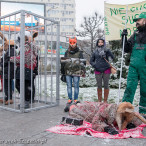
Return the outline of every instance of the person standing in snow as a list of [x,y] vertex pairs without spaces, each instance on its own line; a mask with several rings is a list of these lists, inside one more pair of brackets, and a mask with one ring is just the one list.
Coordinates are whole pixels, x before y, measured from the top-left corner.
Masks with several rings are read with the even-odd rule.
[[127,41],[127,29],[124,29],[122,33],[122,40],[124,35],[125,37],[125,42],[124,51],[127,53],[131,53],[129,70],[127,80],[127,85],[126,89],[124,93],[123,102],[125,101],[128,102],[133,103],[133,101],[135,93],[138,83],[139,80],[140,82],[140,96],[139,111],[142,115],[146,117],[146,12],[142,12],[139,16],[139,18],[134,18],[133,21],[137,23],[136,24],[137,29],[129,39]]
[[[31,93],[32,92],[33,92],[32,95],[34,97],[34,89],[31,91],[31,84],[32,84],[32,88],[35,88],[34,87],[33,83],[34,85],[34,81],[31,82],[31,80],[33,80],[34,76],[33,78],[33,73],[31,75],[31,69],[32,71],[33,72],[35,68],[37,64],[37,59],[36,61],[37,56],[38,48],[35,44],[32,39],[35,37],[30,35],[32,34],[28,31],[25,31],[25,57],[24,55],[25,59],[25,103],[24,108],[26,108],[26,109],[30,107],[31,97]],[[20,55],[19,55],[15,57],[11,57],[10,60],[12,62],[16,61],[17,68],[16,71],[16,88],[20,94]],[[18,34],[18,42],[20,42],[20,37]],[[20,47],[20,52],[21,50],[21,45]],[[18,106],[20,106],[19,104]]]
[[113,61],[114,57],[110,50],[105,47],[105,40],[103,39],[98,39],[96,44],[96,48],[95,50],[91,56],[90,61],[90,63],[95,70],[95,75],[97,83],[97,86],[98,102],[102,102],[102,79],[104,83],[104,102],[107,103],[107,101],[109,93],[109,80],[111,71],[110,70],[110,65],[105,61],[110,59],[109,58],[110,56]]
[[[72,75],[75,69],[76,71],[76,68],[80,68],[80,64],[75,64],[70,62],[66,62],[68,63],[65,63],[64,69],[64,73],[62,73],[66,75],[67,88],[68,98],[69,98],[65,108],[64,111],[67,112],[69,111],[69,108],[72,103],[79,103],[78,99],[79,91],[79,86],[80,76],[74,75]],[[64,57],[72,59],[83,59],[83,56],[82,51],[80,51],[77,45],[77,38],[75,37],[71,37],[73,38],[69,38],[69,47],[67,51],[65,53]],[[72,81],[73,79],[74,87],[74,101],[72,98]],[[74,69],[73,65],[77,66]]]

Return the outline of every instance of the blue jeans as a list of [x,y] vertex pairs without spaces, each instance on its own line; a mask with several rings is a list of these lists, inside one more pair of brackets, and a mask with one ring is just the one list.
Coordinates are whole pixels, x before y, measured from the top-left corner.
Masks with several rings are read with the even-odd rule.
[[74,76],[70,76],[66,75],[67,89],[69,99],[72,100],[72,79],[74,83],[74,100],[77,100],[78,99],[79,89],[79,83],[80,77]]

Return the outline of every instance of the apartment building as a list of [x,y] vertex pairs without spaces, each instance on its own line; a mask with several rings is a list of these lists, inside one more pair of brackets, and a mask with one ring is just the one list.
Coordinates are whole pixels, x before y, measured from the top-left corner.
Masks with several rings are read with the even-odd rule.
[[47,15],[46,16],[53,19],[53,20],[60,21],[60,35],[63,36],[74,36],[75,34],[75,0],[48,0],[48,2],[46,6],[46,11]]

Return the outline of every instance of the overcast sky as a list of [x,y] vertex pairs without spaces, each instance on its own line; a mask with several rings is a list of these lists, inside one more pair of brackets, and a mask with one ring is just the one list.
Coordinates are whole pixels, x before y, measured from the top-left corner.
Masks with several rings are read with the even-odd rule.
[[[104,16],[104,2],[105,0],[75,0],[76,4],[76,26],[78,29],[80,25],[83,21],[83,17],[85,16],[89,16],[93,14],[94,14],[95,11]],[[107,4],[108,3],[117,4],[129,4],[139,2],[144,1],[146,0],[106,0]]]

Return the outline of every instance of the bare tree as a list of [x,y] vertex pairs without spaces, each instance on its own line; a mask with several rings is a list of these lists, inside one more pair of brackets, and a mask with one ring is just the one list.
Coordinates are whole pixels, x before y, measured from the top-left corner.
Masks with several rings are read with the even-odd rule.
[[103,31],[100,27],[100,26],[103,22],[103,18],[104,17],[100,16],[96,11],[93,16],[89,17],[84,17],[84,21],[82,25],[81,23],[81,30],[75,30],[77,35],[77,36],[84,37],[89,37],[90,39],[91,52],[93,52],[94,48],[95,40],[96,42],[97,38],[99,38],[103,36]]
[[78,40],[78,45],[81,51],[82,50],[84,53],[84,58],[88,60],[89,63],[89,61],[91,56],[91,52],[90,45],[88,40]]

